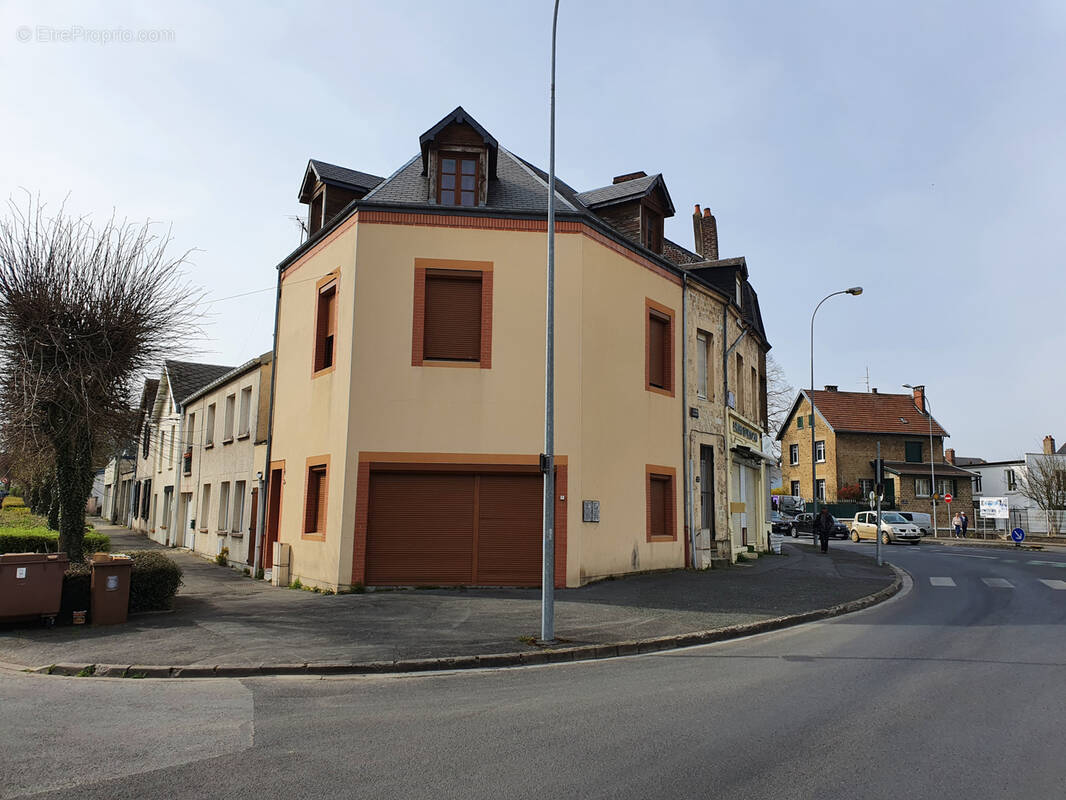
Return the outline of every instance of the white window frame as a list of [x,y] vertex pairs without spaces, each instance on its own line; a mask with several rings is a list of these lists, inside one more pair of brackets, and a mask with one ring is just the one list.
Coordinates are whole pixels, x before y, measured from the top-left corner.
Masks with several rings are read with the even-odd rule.
[[208,405],[204,433],[204,446],[213,446],[214,442],[214,433],[216,413],[216,404],[212,403]]
[[228,531],[229,525],[230,482],[226,481],[220,484],[218,516],[218,531]]
[[241,389],[240,398],[238,433],[238,438],[247,437],[250,433],[252,394],[252,387],[248,386]]
[[926,498],[931,497],[931,478],[919,477],[915,477],[915,497]]
[[819,502],[826,503],[826,479],[816,479],[816,495]]
[[210,519],[211,499],[211,484],[204,484],[202,488],[200,523],[198,527],[205,530],[209,528],[208,520]]
[[245,497],[247,485],[245,481],[238,481],[234,483],[233,502],[233,510],[231,518],[231,531],[234,533],[243,532]]
[[224,422],[224,432],[223,441],[224,443],[233,441],[234,435],[234,428],[236,412],[236,393],[231,393],[225,397]]
[[815,441],[815,457],[816,463],[825,463],[826,459],[826,449],[824,440]]
[[1017,480],[1015,470],[1010,468],[1004,470],[1005,483],[1007,491],[1015,491],[1017,487]]
[[790,466],[795,466],[799,464],[798,444],[791,444],[789,447]]
[[708,390],[710,381],[709,374],[710,353],[709,334],[703,331],[697,331],[697,397],[704,399],[708,399],[709,394]]

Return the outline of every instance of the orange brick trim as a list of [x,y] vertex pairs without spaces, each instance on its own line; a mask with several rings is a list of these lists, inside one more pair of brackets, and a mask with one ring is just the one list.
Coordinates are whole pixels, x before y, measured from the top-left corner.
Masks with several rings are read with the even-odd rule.
[[[443,259],[415,258],[412,323],[412,366],[475,367],[491,370],[492,362],[493,298],[493,262]],[[469,362],[424,362],[425,290],[427,270],[447,270],[475,271],[481,273],[481,333],[479,363],[475,365]]]
[[[646,390],[671,397],[675,397],[676,371],[674,362],[675,358],[675,313],[672,309],[649,298],[645,298],[645,377],[644,385]],[[668,372],[669,389],[664,389],[650,384],[650,357],[651,315],[654,312],[667,319],[667,337],[669,341],[669,355],[663,368]]]
[[304,528],[306,520],[310,471],[312,467],[325,466],[326,470],[326,488],[325,492],[326,504],[326,511],[328,515],[329,482],[332,476],[330,467],[331,463],[331,455],[323,455],[308,457],[305,462],[304,479],[304,487],[303,518],[300,522],[300,539],[315,541],[326,541],[326,531],[305,532]]
[[[369,483],[372,466],[375,470],[404,469],[419,469],[423,471],[446,471],[457,468],[468,469],[476,467],[489,471],[513,468],[519,471],[539,471],[539,455],[530,456],[495,454],[448,454],[360,452],[357,473],[356,513],[352,561],[352,584],[364,585],[366,576],[366,557],[369,509]],[[567,502],[558,498],[568,496],[568,456],[556,454],[555,519],[555,588],[565,588],[567,559]]]
[[[645,483],[646,493],[646,538],[648,542],[677,541],[676,504],[676,469],[671,467],[647,464],[646,469]],[[651,484],[653,476],[669,478],[668,488],[666,518],[666,527],[671,533],[666,536],[653,536],[651,525],[652,510],[651,505]]]

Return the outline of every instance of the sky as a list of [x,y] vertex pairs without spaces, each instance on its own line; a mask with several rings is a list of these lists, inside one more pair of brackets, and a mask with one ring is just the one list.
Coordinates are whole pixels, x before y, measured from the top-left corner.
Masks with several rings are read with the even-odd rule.
[[[722,257],[746,256],[774,355],[795,388],[810,385],[810,314],[824,295],[859,284],[864,295],[833,297],[818,311],[814,340],[815,384],[866,391],[902,392],[901,383],[926,384],[933,414],[944,425],[958,454],[1000,460],[1038,449],[1046,433],[1066,443],[1066,393],[1063,254],[1066,250],[1066,5],[1056,0],[1002,2],[779,2],[563,0],[559,20],[557,83],[557,173],[580,191],[634,170],[663,174],[678,214],[666,222],[666,237],[692,248],[691,208],[697,203],[716,214]],[[22,203],[28,190],[47,204],[90,215],[155,221],[172,235],[173,253],[191,250],[186,274],[205,294],[204,338],[176,356],[235,366],[271,348],[276,266],[299,242],[297,191],[309,157],[387,177],[417,152],[419,135],[460,104],[509,150],[547,168],[551,0],[225,3],[81,2],[6,2],[0,9],[0,195]]]

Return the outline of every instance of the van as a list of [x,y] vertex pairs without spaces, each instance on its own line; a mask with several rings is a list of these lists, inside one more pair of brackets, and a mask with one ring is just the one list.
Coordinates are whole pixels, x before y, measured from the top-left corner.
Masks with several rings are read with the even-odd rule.
[[[888,511],[881,514],[880,527],[880,538],[883,545],[902,541],[914,544],[920,543],[921,535],[919,528],[897,512]],[[877,514],[871,510],[858,513],[852,523],[851,530],[851,538],[853,542],[858,542],[863,539],[876,539],[878,535]]]
[[933,533],[931,515],[926,513],[918,512],[900,511],[899,515],[911,522],[918,527],[923,537]]

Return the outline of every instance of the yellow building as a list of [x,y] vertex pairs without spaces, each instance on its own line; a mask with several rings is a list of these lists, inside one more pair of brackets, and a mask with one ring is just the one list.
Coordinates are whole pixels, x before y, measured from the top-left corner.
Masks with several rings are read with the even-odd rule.
[[[536,585],[540,584],[545,340],[546,174],[506,150],[460,107],[420,137],[418,154],[387,179],[311,161],[299,195],[309,205],[310,240],[280,263],[265,567],[272,568],[275,541],[287,578],[329,588],[356,585]],[[556,584],[575,586],[603,576],[686,565],[684,340],[681,333],[686,275],[676,260],[703,260],[664,239],[662,224],[674,209],[661,177],[636,173],[584,194],[557,182],[555,374]]]

